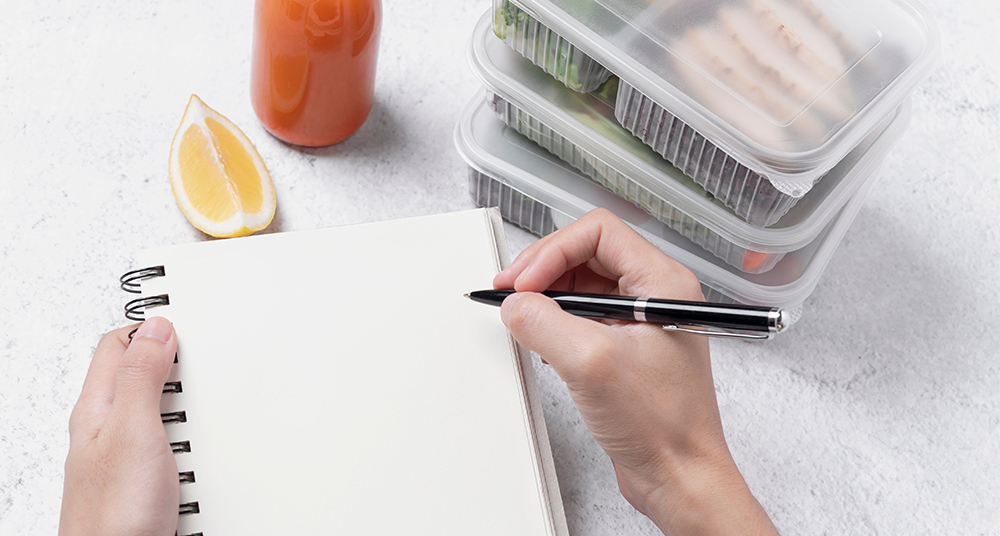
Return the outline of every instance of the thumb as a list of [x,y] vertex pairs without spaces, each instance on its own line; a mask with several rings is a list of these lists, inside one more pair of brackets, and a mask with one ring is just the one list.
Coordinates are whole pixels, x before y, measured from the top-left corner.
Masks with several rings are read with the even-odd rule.
[[154,317],[145,321],[138,329],[123,356],[116,372],[114,398],[109,414],[131,421],[130,416],[141,416],[158,415],[163,387],[168,378],[176,351],[177,343],[173,325],[162,317]]
[[501,318],[516,340],[523,346],[537,353],[554,368],[561,378],[569,384],[594,375],[600,375],[616,352],[615,335],[608,325],[566,313],[553,299],[537,293],[519,292],[506,297],[501,307]]

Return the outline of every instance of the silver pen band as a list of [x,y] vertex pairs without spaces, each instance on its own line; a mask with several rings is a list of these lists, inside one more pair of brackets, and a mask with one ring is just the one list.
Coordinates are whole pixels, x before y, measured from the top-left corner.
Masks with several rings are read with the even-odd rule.
[[637,298],[633,304],[633,313],[635,321],[643,322],[647,321],[645,313],[646,306],[648,302],[648,298]]
[[786,313],[781,309],[774,309],[768,313],[768,332],[775,333],[781,332],[785,328],[788,320]]

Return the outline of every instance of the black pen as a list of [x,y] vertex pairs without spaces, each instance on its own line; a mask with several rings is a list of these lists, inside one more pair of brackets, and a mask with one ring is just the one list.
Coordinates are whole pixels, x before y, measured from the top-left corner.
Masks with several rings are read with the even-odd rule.
[[[788,315],[780,308],[634,297],[610,295],[586,294],[556,291],[545,291],[541,293],[557,302],[563,310],[577,316],[598,319],[613,319],[661,324],[665,329],[709,335],[760,339],[767,338],[783,330],[788,324]],[[498,307],[515,290],[480,290],[464,295],[474,301]],[[694,326],[713,329],[692,329],[686,326]]]

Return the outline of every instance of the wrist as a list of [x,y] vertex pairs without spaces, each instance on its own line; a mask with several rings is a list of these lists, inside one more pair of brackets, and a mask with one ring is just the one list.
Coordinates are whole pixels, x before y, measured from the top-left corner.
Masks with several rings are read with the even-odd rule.
[[669,471],[665,471],[659,485],[652,487],[646,495],[646,514],[666,535],[751,534],[778,534],[768,516],[751,492],[730,454],[727,448],[704,453],[674,465]]

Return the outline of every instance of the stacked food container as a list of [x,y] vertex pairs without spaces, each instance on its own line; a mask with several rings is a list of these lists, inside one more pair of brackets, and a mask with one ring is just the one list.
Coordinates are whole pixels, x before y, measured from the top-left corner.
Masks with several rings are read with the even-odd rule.
[[910,115],[909,94],[936,64],[938,43],[935,29],[920,5],[897,0],[496,0],[492,10],[479,21],[470,44],[470,61],[487,89],[469,104],[456,130],[456,144],[470,166],[470,192],[479,206],[500,206],[504,218],[542,236],[598,207],[607,207],[700,277],[708,300],[783,307],[795,318],[870,190],[882,161],[904,131]]

